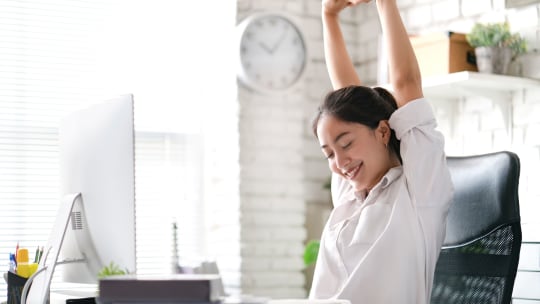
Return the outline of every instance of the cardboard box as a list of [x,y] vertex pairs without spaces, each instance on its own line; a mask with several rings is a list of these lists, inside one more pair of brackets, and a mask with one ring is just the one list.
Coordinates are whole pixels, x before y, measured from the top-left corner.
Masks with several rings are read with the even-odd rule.
[[468,43],[464,34],[449,32],[439,33],[409,37],[417,58],[423,78],[428,77],[463,71],[477,71],[477,67],[475,63],[474,48]]

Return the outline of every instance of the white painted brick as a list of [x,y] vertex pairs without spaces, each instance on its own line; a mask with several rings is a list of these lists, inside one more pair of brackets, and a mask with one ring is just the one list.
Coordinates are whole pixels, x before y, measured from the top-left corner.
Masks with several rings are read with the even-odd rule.
[[505,0],[492,0],[492,6],[494,11],[503,11],[506,7],[505,2],[507,1]]
[[298,15],[303,14],[305,14],[306,10],[306,8],[305,1],[286,1],[284,7],[285,11]]
[[[302,26],[301,27],[303,36],[308,40],[314,39],[321,40],[322,38],[322,25],[321,20],[313,18],[304,18],[302,22]],[[312,49],[308,49],[309,52]]]
[[318,187],[321,184],[317,184],[316,187],[312,188],[315,190],[310,191],[306,191],[306,204],[331,204],[331,200],[329,191]]
[[246,273],[241,279],[244,286],[279,287],[283,285],[283,282],[287,282],[287,286],[302,286],[305,280],[303,275],[299,272],[260,272],[258,273]]
[[[537,203],[540,199],[540,195],[532,195],[529,193],[524,194],[519,194],[520,196],[520,211],[522,223],[538,223],[538,214],[540,214],[540,205]],[[530,238],[531,239],[538,239],[538,235],[532,232]],[[526,194],[531,198],[527,200],[522,200],[521,197],[526,198]]]
[[278,197],[285,197],[297,199],[298,198],[302,198],[304,194],[303,192],[303,188],[297,185],[302,181],[298,180],[294,184],[286,183],[277,183],[279,182],[270,183],[265,181],[255,180],[245,180],[241,182],[240,189],[240,193],[242,197],[247,196]]
[[493,145],[492,136],[492,132],[477,132],[469,131],[464,137],[464,153],[471,155],[475,154],[488,153],[493,151],[492,147]]
[[506,15],[504,11],[487,11],[482,14],[476,21],[482,23],[496,23],[505,22],[506,20]]
[[539,146],[540,144],[540,124],[531,124],[526,128],[525,139],[525,144],[529,146]]
[[530,88],[532,89],[527,89],[524,95],[524,101],[522,102],[527,103],[536,104],[540,103],[540,88],[536,89],[534,89]]
[[245,291],[249,294],[259,295],[273,299],[301,299],[307,297],[305,289],[295,288],[282,287],[280,288],[252,288]]
[[375,1],[372,1],[371,3],[366,6],[363,6],[361,10],[361,13],[359,14],[358,15],[359,20],[363,20],[369,18],[378,18],[378,13]]
[[512,129],[512,141],[513,139],[512,146],[515,147],[519,147],[524,145],[525,136],[525,132],[523,128],[515,126]]
[[241,207],[242,212],[259,211],[269,211],[284,210],[288,210],[288,212],[293,212],[300,213],[305,211],[305,206],[302,198],[282,197],[275,194],[267,195],[253,194],[251,195],[243,195],[242,198],[245,203]]
[[493,131],[493,150],[497,151],[508,150],[512,143],[511,136],[509,135],[507,130],[503,129],[501,130],[497,130]]
[[270,10],[281,11],[285,9],[285,1],[273,0],[275,1],[259,0],[252,0],[254,9],[266,10]]
[[317,177],[326,176],[330,176],[331,173],[327,163],[325,162],[318,162],[312,161],[306,166],[304,171],[306,176],[313,177],[313,176]]
[[[306,42],[308,42],[308,56],[310,61],[309,66],[313,66],[318,67],[322,65],[326,70],[326,66],[324,64],[324,46],[323,42],[321,37],[321,39],[310,39]],[[323,79],[324,74],[317,74],[307,73],[310,78],[316,78]],[[319,35],[323,35],[320,32]]]
[[277,107],[270,103],[265,104],[259,104],[256,106],[248,106],[242,107],[242,118],[246,117],[251,120],[258,121],[263,120],[272,121],[276,120],[281,121],[297,122],[303,118],[303,109],[300,105],[296,105],[289,107]]
[[479,118],[477,114],[460,114],[456,119],[455,127],[455,131],[457,134],[461,134],[474,133],[479,131],[480,129],[480,122]]
[[278,272],[282,271],[285,272],[293,270],[302,271],[305,267],[300,254],[293,257],[267,256],[263,257],[259,256],[247,257],[242,260],[242,266],[243,270],[251,273],[260,272],[268,272],[273,271]]
[[539,18],[536,6],[527,6],[522,8],[514,10],[510,10],[510,11],[507,15],[507,21],[509,22],[512,32],[519,32],[520,30],[533,27],[535,29],[538,25],[538,20]]
[[366,53],[366,60],[364,61],[371,61],[376,63],[378,62],[379,54],[379,41],[380,35],[376,35],[378,36],[376,38],[369,41],[366,46],[368,48],[363,51]]
[[432,6],[432,12],[433,20],[437,22],[445,21],[454,19],[459,17],[460,13],[460,9],[459,2],[454,0],[443,0],[445,1],[434,2]]
[[241,252],[243,256],[300,256],[303,254],[304,248],[303,244],[299,242],[295,242],[275,240],[271,242],[266,243],[255,240],[254,242],[242,242]]
[[303,196],[303,190],[301,186],[297,185],[285,184],[281,184],[275,183],[269,184],[264,182],[251,180],[246,180],[241,182],[240,189],[240,193],[243,195],[251,195],[255,194],[262,195],[277,195],[285,197],[290,197],[299,198]]
[[520,104],[515,106],[513,114],[514,125],[521,126],[529,124],[536,124],[540,123],[540,103],[535,104],[529,103],[527,104]]
[[[340,20],[341,20],[346,23],[352,23],[354,24],[357,20],[356,14],[360,8],[358,7],[351,7],[353,8],[348,8],[344,10],[340,13]],[[322,5],[320,11],[322,12]]]
[[402,8],[407,8],[413,5],[417,1],[413,0],[400,0],[398,3],[399,7]]
[[[277,210],[274,212],[270,212],[265,210],[259,211],[246,211],[242,212],[241,219],[240,221],[243,226],[247,225],[260,227],[267,226],[272,226],[277,225],[290,227],[301,226],[304,224],[304,215],[300,212],[293,212],[289,211],[289,207],[281,210]],[[249,205],[249,202],[244,203]]]
[[378,69],[378,62],[375,60],[370,60],[370,61],[365,64],[364,63],[365,67],[366,75],[362,78],[364,82],[364,84],[369,86],[378,85],[377,81],[377,77],[376,77]]
[[461,1],[461,6],[462,14],[465,16],[479,15],[480,14],[491,10],[491,0],[480,0],[470,1],[464,0],[466,1]]
[[250,9],[251,9],[251,0],[236,0],[237,10],[241,12],[246,11]]
[[305,3],[305,9],[304,13],[309,16],[320,18],[321,18],[321,14],[322,8],[321,1],[313,0],[310,0],[306,1],[301,1]]
[[243,166],[240,173],[242,178],[249,179],[254,179],[263,180],[267,182],[276,182],[280,181],[287,182],[295,182],[302,179],[304,175],[301,171],[297,170],[298,168],[290,170],[292,169],[285,164],[272,164],[272,165],[261,164],[256,166]]
[[358,28],[358,40],[360,43],[365,42],[373,41],[374,39],[376,42],[381,32],[381,29],[379,20],[375,18],[371,18],[369,19],[364,21]]
[[462,106],[461,111],[463,111],[463,113],[475,113],[479,112],[482,113],[488,111],[492,111],[493,109],[493,102],[491,99],[482,97],[469,97],[460,105]]
[[416,6],[412,7],[406,11],[406,14],[403,14],[404,23],[405,23],[408,30],[412,30],[412,29],[424,27],[433,21],[432,18],[431,5],[422,5],[420,6]]
[[298,227],[294,228],[290,227],[260,228],[256,227],[250,227],[249,229],[245,229],[241,231],[242,240],[248,241],[271,242],[278,240],[282,241],[286,240],[291,241],[305,240],[306,232],[303,227]]
[[460,138],[447,138],[445,142],[446,143],[445,148],[445,154],[448,156],[458,156],[463,155],[465,154],[463,150],[463,142],[462,137],[458,137]]
[[470,32],[476,21],[475,19],[469,18],[459,18],[461,19],[451,21],[448,25],[448,30],[450,30],[459,33],[466,33]]
[[295,166],[301,166],[302,162],[302,156],[299,152],[301,150],[295,150],[287,149],[287,150],[277,147],[261,149],[255,149],[246,147],[242,153],[240,157],[241,164],[245,166],[248,165],[253,165],[260,164],[265,167],[271,165],[289,165],[293,171]]
[[341,22],[341,28],[344,39],[348,49],[349,50],[356,45],[357,41],[355,40],[357,33],[358,29],[355,23],[347,23]]
[[480,113],[480,131],[487,131],[492,130],[505,129],[506,127],[505,116],[509,115],[498,108],[498,107],[493,110]]

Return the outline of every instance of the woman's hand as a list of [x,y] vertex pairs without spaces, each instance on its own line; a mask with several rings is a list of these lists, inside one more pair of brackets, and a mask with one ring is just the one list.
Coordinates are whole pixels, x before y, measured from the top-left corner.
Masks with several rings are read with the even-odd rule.
[[367,3],[371,1],[372,0],[322,0],[323,9],[323,13],[324,13],[328,15],[338,15],[340,11],[344,9],[349,6],[353,6],[357,5],[361,3]]

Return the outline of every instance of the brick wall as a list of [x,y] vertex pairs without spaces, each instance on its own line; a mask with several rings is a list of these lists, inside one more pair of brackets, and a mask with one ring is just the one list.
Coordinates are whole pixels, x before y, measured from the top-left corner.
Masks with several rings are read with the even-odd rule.
[[[239,151],[231,151],[226,161],[233,174],[231,179],[228,173],[213,173],[218,185],[222,185],[224,196],[230,198],[229,205],[215,211],[212,241],[229,292],[269,296],[276,298],[304,297],[310,284],[310,270],[305,271],[301,258],[304,242],[309,239],[317,238],[330,208],[329,193],[322,187],[329,176],[329,170],[310,128],[311,119],[318,103],[331,88],[324,64],[319,0],[287,1],[237,0],[238,22],[254,11],[269,10],[285,13],[293,17],[300,27],[307,42],[309,57],[304,75],[297,86],[283,94],[265,95],[250,91],[239,84],[238,108],[230,111],[233,140],[239,142]],[[447,139],[447,154],[452,155],[476,154],[498,150],[509,150],[519,153],[522,165],[520,196],[524,223],[539,223],[540,208],[535,203],[540,197],[539,183],[540,175],[540,88],[512,92],[504,106],[494,100],[484,97],[463,97],[447,100],[432,100],[440,126]],[[417,34],[439,31],[467,32],[476,21],[509,20],[514,31],[519,31],[528,37],[533,48],[537,48],[538,6],[534,5],[512,10],[504,10],[504,0],[399,0],[402,15],[409,32]],[[347,11],[342,23],[347,42],[356,67],[365,84],[377,84],[380,28],[374,3]]]

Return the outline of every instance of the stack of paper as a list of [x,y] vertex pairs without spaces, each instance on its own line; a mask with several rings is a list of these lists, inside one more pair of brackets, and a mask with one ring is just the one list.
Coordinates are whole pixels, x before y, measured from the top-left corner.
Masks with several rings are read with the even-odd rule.
[[153,303],[195,303],[199,304],[210,303],[215,304],[220,302],[222,297],[221,292],[221,280],[219,275],[193,274],[173,274],[175,275],[157,276],[140,276],[135,275],[113,276],[99,280],[99,292],[98,303],[107,304],[129,304],[134,303],[138,304]]

